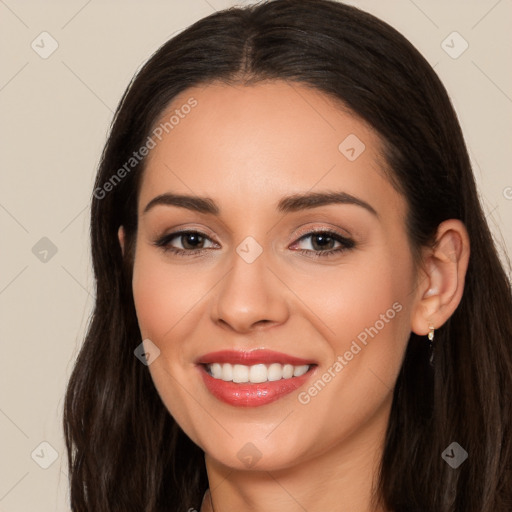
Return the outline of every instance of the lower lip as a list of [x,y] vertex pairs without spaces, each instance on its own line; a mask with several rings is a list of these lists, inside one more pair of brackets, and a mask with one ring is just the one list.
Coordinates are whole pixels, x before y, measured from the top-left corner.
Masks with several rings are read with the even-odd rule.
[[199,365],[200,372],[207,388],[217,399],[234,406],[243,407],[255,407],[267,404],[277,400],[282,397],[291,393],[303,385],[313,372],[315,367],[311,368],[303,376],[286,379],[281,379],[277,381],[258,383],[236,383],[213,378],[207,371],[204,365]]

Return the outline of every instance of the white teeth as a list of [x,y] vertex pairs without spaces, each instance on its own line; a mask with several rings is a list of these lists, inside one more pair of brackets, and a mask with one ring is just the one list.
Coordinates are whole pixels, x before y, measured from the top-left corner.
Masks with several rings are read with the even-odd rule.
[[277,363],[274,363],[269,366],[268,371],[268,381],[275,381],[279,380],[283,377],[282,372],[283,374],[283,369],[282,365]]
[[299,377],[303,375],[310,369],[310,365],[306,365],[294,366],[290,364],[282,365],[278,363],[273,363],[267,366],[263,364],[258,364],[249,366],[238,364],[232,365],[229,363],[219,364],[221,363],[212,363],[207,365],[207,370],[214,378],[237,383],[261,383],[269,381],[271,382],[283,379],[289,379],[293,377]]
[[214,378],[218,379],[222,378],[223,371],[222,366],[218,363],[214,363],[210,365],[210,369],[211,373]]
[[236,364],[233,367],[233,382],[237,383],[248,382],[249,380],[249,367],[244,365]]
[[283,378],[286,379],[293,377],[294,369],[293,365],[287,364],[283,367]]
[[227,381],[232,381],[233,379],[233,368],[231,364],[227,363],[223,365],[218,365],[223,367],[222,368],[222,377],[221,375],[222,380]]
[[308,365],[304,365],[300,366],[294,367],[293,372],[293,376],[296,377],[302,376],[304,374],[308,371],[309,367]]
[[267,381],[267,370],[265,364],[258,364],[250,367],[249,372],[249,381],[252,383],[261,383]]

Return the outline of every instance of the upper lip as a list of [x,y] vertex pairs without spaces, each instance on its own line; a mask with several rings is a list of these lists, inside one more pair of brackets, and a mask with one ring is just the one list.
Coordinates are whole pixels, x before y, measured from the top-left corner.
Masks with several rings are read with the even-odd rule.
[[251,351],[237,350],[225,350],[208,353],[200,357],[196,360],[196,364],[226,363],[247,365],[279,363],[282,364],[290,364],[296,366],[316,364],[313,361],[270,350],[262,349],[256,349]]

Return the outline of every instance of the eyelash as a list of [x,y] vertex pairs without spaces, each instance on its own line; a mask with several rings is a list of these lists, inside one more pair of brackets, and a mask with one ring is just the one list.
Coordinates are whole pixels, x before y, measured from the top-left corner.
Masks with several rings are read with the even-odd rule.
[[[354,241],[339,234],[333,231],[323,229],[310,231],[300,236],[296,243],[312,236],[321,234],[326,236],[341,244],[340,248],[321,251],[317,251],[305,249],[296,250],[301,254],[305,254],[314,258],[336,256],[348,250],[353,249],[356,245]],[[162,237],[153,244],[162,249],[165,253],[170,252],[178,256],[193,257],[209,249],[186,250],[173,247],[169,245],[172,239],[189,234],[194,234],[206,239],[210,240],[210,238],[200,231],[190,230],[184,230],[171,233]]]

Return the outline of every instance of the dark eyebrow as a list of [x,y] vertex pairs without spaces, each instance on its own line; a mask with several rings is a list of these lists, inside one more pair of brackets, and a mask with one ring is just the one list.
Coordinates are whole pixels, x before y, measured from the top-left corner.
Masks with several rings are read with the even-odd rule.
[[[311,192],[302,194],[296,194],[282,198],[277,205],[277,211],[284,213],[289,213],[318,207],[333,204],[348,204],[360,206],[374,215],[378,217],[376,210],[368,203],[354,196],[344,192]],[[212,199],[203,197],[166,193],[153,198],[146,206],[143,212],[144,214],[157,205],[177,206],[202,213],[211,214],[217,216],[220,214],[220,209]]]
[[326,192],[320,192],[300,194],[295,194],[281,199],[278,204],[277,208],[279,212],[287,213],[333,204],[347,204],[356,205],[364,208],[374,215],[378,217],[378,214],[372,206],[363,200],[344,192],[335,192],[330,191]]
[[147,204],[142,214],[146,214],[149,210],[158,205],[176,206],[198,212],[210,214],[218,216],[221,213],[219,208],[212,199],[194,196],[166,193],[155,197]]

